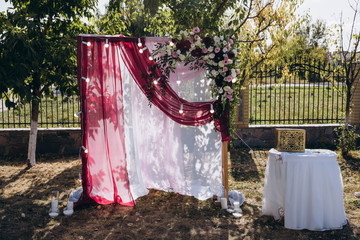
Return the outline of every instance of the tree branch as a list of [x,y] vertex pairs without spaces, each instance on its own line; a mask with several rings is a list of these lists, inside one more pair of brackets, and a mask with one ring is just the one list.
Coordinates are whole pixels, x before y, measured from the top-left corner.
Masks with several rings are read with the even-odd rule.
[[234,32],[236,32],[240,30],[243,25],[244,27],[244,25],[247,21],[251,19],[255,19],[259,17],[264,10],[269,6],[273,4],[273,3],[274,2],[270,1],[263,6],[260,10],[255,16],[250,16],[252,8],[253,2],[253,0],[251,0],[250,3],[250,5],[248,10],[247,15],[237,28],[236,28]]
[[246,23],[250,16],[252,8],[253,2],[253,0],[250,0],[250,2],[246,17],[244,19],[240,24],[235,30],[234,33],[235,33]]
[[218,14],[226,4],[228,1],[229,0],[223,0],[222,3],[221,2],[219,6],[216,10],[215,13]]

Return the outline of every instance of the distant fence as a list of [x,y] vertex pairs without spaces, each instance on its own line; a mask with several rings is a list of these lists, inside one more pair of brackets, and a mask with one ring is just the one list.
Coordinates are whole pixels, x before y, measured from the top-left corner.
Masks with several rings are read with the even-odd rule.
[[337,70],[335,63],[323,63],[298,59],[286,66],[272,68],[255,69],[253,74],[249,81],[249,124],[256,125],[285,124],[312,124],[339,123],[344,121],[345,117],[346,91],[346,87],[343,76]]
[[[80,107],[79,96],[63,96],[61,95],[56,98],[52,100],[47,98],[42,99],[39,109],[38,127],[44,128],[71,127],[80,127],[80,119],[74,116],[79,111]],[[16,109],[7,109],[5,105],[4,101],[0,101],[0,128],[30,128],[31,108],[30,103]]]
[[[346,93],[346,87],[343,76],[336,69],[336,65],[332,63],[325,64],[308,60],[297,59],[286,66],[271,68],[254,69],[252,76],[249,80],[249,125],[297,124],[311,124],[340,123],[344,121],[345,115]],[[80,104],[78,96],[58,96],[55,100],[47,99],[42,99],[40,106],[38,126],[42,128],[73,127],[80,127],[80,119],[73,115],[80,111]],[[3,101],[0,101],[0,128],[29,128],[31,108],[29,104],[17,109],[7,109]]]

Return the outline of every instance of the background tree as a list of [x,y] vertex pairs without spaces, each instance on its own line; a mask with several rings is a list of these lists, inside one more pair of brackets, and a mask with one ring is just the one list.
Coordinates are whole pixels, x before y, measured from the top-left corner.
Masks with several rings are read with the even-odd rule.
[[338,61],[339,65],[339,71],[343,72],[345,83],[347,88],[346,93],[345,122],[344,127],[342,131],[342,141],[340,145],[343,154],[345,157],[350,149],[349,146],[355,144],[347,144],[355,141],[358,136],[350,129],[349,124],[351,108],[351,103],[353,95],[354,85],[358,80],[359,76],[360,68],[359,64],[360,36],[360,29],[357,29],[359,20],[359,0],[349,0],[349,5],[352,9],[353,13],[349,35],[344,32],[344,26],[342,17],[342,13],[340,19],[340,24],[338,25],[337,38],[335,42],[337,49],[335,56],[335,61]]
[[76,91],[76,37],[78,33],[90,32],[94,30],[81,21],[82,17],[91,18],[97,1],[86,0],[70,1],[63,0],[59,1],[43,0],[10,0],[13,6],[12,10],[0,15],[0,93],[7,107],[16,107],[25,103],[31,103],[31,126],[28,153],[28,166],[35,166],[35,160],[38,116],[39,110],[39,103],[44,96],[54,97],[53,90],[57,89],[64,93],[71,95]]
[[329,32],[325,22],[318,19],[313,24],[310,17],[306,16],[294,29],[293,35],[288,43],[284,47],[284,54],[286,58],[293,58],[291,59],[300,58],[309,58],[318,61],[327,62],[329,58],[328,37]]
[[222,18],[226,11],[230,9],[235,4],[236,0],[209,0],[211,1],[199,0],[195,1],[191,0],[181,0],[183,1],[170,0],[110,0],[105,13],[101,18],[99,25],[100,31],[104,33],[121,34],[133,36],[166,36],[173,35],[181,30],[191,29],[197,26],[202,29],[202,32],[218,32],[222,22]]

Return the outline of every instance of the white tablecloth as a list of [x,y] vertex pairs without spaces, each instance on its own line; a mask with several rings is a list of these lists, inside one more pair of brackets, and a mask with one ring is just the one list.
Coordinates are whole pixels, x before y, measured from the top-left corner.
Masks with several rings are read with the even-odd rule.
[[265,183],[263,195],[263,215],[271,215],[278,221],[284,214],[285,227],[291,229],[305,229],[321,231],[332,229],[340,229],[347,224],[343,201],[343,186],[341,172],[337,160],[337,156],[335,152],[328,150],[307,150],[302,153],[279,152],[274,149],[270,149],[269,156],[265,176]]

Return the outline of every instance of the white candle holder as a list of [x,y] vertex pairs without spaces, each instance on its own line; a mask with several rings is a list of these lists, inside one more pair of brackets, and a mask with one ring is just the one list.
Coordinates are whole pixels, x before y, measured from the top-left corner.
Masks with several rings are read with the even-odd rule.
[[67,203],[67,207],[65,208],[63,212],[65,214],[63,215],[70,216],[73,214],[73,203],[72,201],[68,201]]
[[71,191],[69,191],[68,197],[68,201],[66,206],[63,211],[63,214],[66,216],[70,216],[72,215],[74,211],[73,206],[74,208],[74,202],[72,201],[70,201],[70,197]]
[[228,209],[227,198],[221,198],[221,205],[222,209],[226,209],[224,210]]
[[237,212],[241,212],[240,206],[240,202],[236,201],[232,204],[234,204],[234,211]]
[[59,214],[58,210],[59,196],[59,191],[52,191],[51,194],[51,207],[49,212],[49,216],[53,218],[58,216]]

